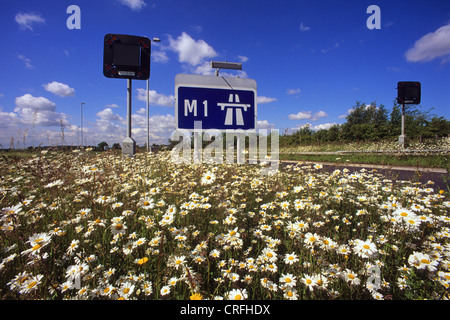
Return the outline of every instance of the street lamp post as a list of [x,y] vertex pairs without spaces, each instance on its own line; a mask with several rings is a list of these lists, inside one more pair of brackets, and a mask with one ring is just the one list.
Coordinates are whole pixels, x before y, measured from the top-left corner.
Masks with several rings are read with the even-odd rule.
[[[150,150],[150,145],[149,147],[150,142],[149,131],[149,79],[147,79],[147,89],[146,87],[147,95],[147,100],[146,98],[147,104],[147,125],[147,152],[151,151]],[[151,40],[154,42],[160,42],[160,39],[155,37]]]
[[81,130],[81,145],[80,150],[83,146],[83,104],[85,104],[83,101],[81,104],[81,128],[80,126]]

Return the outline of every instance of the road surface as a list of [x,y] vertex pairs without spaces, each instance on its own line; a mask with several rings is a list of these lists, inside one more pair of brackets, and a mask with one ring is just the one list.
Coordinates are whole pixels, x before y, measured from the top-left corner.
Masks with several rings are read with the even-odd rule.
[[[433,168],[418,168],[410,167],[390,166],[363,164],[353,164],[331,163],[323,162],[301,161],[305,164],[322,164],[324,170],[331,172],[337,169],[343,170],[345,167],[351,172],[359,171],[364,168],[364,169],[369,170],[376,169],[378,173],[382,174],[393,181],[416,181],[424,184],[430,181],[434,182],[434,185],[428,185],[436,191],[442,190],[449,191],[450,185],[450,174],[445,169]],[[294,161],[282,160],[280,165],[294,165],[300,161]]]

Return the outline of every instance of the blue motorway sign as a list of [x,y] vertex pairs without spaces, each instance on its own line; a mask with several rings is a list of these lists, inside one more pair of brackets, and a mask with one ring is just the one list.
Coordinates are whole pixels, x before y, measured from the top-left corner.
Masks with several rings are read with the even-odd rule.
[[201,121],[201,128],[205,130],[210,129],[227,130],[225,129],[238,129],[249,130],[256,129],[256,85],[255,80],[214,76],[186,75],[177,75],[176,80],[175,92],[176,100],[175,110],[177,129],[183,129],[194,130],[196,121]]

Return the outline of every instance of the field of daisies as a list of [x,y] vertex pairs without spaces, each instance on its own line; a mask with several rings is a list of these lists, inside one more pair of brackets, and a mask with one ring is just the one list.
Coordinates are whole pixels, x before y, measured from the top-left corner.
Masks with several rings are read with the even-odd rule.
[[261,165],[213,164],[193,165],[172,163],[170,153],[147,154],[139,152],[133,160],[111,153],[66,153],[51,151],[26,157],[3,156],[0,161],[0,299],[211,299],[328,299],[448,299],[450,280],[450,204],[447,190],[436,190],[432,183],[423,185],[408,181],[395,182],[371,170],[350,171],[337,167],[333,172],[326,172],[318,165],[299,164],[281,167],[275,175],[261,175]]

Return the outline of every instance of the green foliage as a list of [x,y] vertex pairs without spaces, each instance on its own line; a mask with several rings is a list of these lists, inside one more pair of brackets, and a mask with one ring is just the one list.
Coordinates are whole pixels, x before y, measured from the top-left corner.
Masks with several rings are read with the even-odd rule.
[[[289,135],[286,134],[279,137],[281,146],[342,141],[346,142],[355,141],[378,141],[386,139],[395,139],[401,134],[402,106],[395,102],[390,114],[384,105],[378,105],[374,102],[368,105],[357,101],[356,104],[346,118],[346,122],[342,124],[336,124],[328,129],[323,129],[315,131],[308,125],[304,126],[297,131]],[[408,137],[413,139],[420,138],[432,138],[446,136],[450,134],[450,121],[441,116],[431,114],[431,110],[423,111],[421,106],[409,105],[405,105],[405,133]]]

